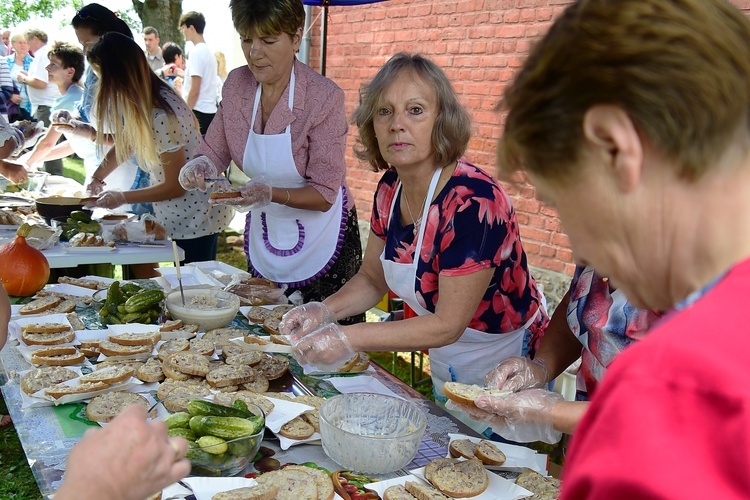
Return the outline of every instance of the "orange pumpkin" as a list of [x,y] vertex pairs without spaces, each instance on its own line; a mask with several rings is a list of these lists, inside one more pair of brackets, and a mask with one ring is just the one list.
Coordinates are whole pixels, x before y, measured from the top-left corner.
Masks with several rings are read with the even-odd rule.
[[44,287],[50,277],[50,269],[48,261],[42,252],[28,245],[25,239],[32,227],[24,223],[17,231],[17,235],[13,241],[0,245],[0,281],[9,295],[20,297],[27,297],[33,295]]

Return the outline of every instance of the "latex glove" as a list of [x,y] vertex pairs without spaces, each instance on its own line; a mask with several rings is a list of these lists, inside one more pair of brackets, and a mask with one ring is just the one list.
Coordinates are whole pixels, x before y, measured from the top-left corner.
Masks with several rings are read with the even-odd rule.
[[190,462],[184,457],[189,445],[185,439],[178,437],[169,438],[164,421],[148,421],[145,408],[134,404],[127,407],[105,427],[88,430],[80,441],[72,448],[67,460],[64,481],[55,496],[58,500],[89,498],[111,498],[123,500],[140,500],[149,496],[189,474]]
[[33,148],[41,137],[45,134],[47,130],[44,126],[43,122],[40,121],[29,127],[25,127],[22,132],[23,132],[24,140],[23,148],[18,151],[19,155],[22,150],[29,149]]
[[518,391],[523,389],[538,388],[546,386],[548,382],[548,370],[543,360],[539,359],[532,360],[525,357],[517,357],[513,356],[500,363],[485,376],[485,387],[492,389],[501,389],[513,391]]
[[249,210],[263,208],[271,203],[272,193],[272,188],[262,175],[251,180],[241,188],[239,190],[240,197],[228,198],[212,198],[208,203],[224,205],[230,205],[244,208]]
[[46,131],[42,122],[15,122],[11,127],[14,137],[13,139],[16,145],[15,149],[11,156],[16,157],[22,153],[26,149],[33,148],[36,143]]
[[85,138],[89,140],[93,140],[92,137],[95,137],[96,133],[95,129],[89,124],[76,119],[71,119],[64,123],[52,123],[52,127],[58,132]]
[[88,197],[92,197],[97,196],[103,192],[105,187],[106,183],[98,179],[94,179],[92,178],[85,188],[86,194]]
[[311,302],[295,307],[284,314],[279,326],[279,333],[283,335],[289,335],[293,343],[298,341],[321,326],[335,321],[335,315],[321,302]]
[[124,192],[115,190],[111,190],[102,192],[97,199],[85,204],[86,208],[97,208],[95,207],[110,209],[114,209],[128,203],[125,198]]
[[53,112],[50,116],[50,122],[53,124],[59,123],[62,124],[66,124],[73,120],[73,117],[69,110],[61,109]]
[[529,389],[506,396],[481,396],[474,401],[476,406],[464,405],[459,405],[449,401],[447,407],[451,409],[459,409],[475,420],[486,422],[495,433],[509,440],[519,442],[527,442],[542,441],[549,444],[557,443],[563,434],[553,428],[553,412],[555,405],[564,400],[560,394],[542,389]]
[[302,365],[310,365],[323,372],[334,372],[348,360],[356,354],[352,348],[346,336],[337,323],[330,323],[322,326],[313,332],[301,338],[298,342],[292,341],[294,358]]
[[218,178],[218,170],[211,160],[205,156],[199,156],[187,162],[182,168],[179,175],[178,180],[183,189],[190,190],[194,190],[198,189],[204,192],[208,191],[206,179]]

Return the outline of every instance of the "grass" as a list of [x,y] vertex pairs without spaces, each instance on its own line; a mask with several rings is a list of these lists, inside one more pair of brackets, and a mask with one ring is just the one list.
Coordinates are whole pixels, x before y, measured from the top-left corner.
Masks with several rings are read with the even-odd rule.
[[[2,452],[0,456],[0,498],[18,500],[34,500],[42,498],[30,468],[14,427],[9,425],[0,430],[0,448]],[[8,414],[4,399],[0,396],[0,414]]]
[[[393,374],[402,381],[408,385],[410,383],[411,371],[411,357],[409,352],[402,352],[396,353],[396,358],[394,363],[394,352],[369,352],[368,354],[372,360]],[[426,378],[425,382],[417,384],[414,389],[431,401],[434,401],[434,396],[432,392],[433,385],[428,372],[424,371],[420,373],[418,369],[418,356],[416,360],[417,368],[414,379],[420,381]],[[429,362],[425,354],[425,368],[429,369]]]
[[74,180],[79,183],[83,184],[85,179],[85,175],[83,165],[83,161],[79,158],[74,156],[70,156],[72,157],[63,158],[63,176]]

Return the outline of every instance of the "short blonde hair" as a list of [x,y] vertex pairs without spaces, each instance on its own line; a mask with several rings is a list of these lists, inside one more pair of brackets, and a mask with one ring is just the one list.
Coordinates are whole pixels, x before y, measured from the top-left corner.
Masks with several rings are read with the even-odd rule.
[[358,127],[359,135],[354,148],[355,155],[361,160],[369,163],[375,172],[389,168],[380,151],[374,128],[374,117],[383,94],[402,71],[410,71],[434,87],[436,92],[438,113],[432,132],[432,145],[434,149],[436,162],[440,165],[445,165],[454,161],[461,157],[467,148],[471,133],[471,122],[468,113],[460,103],[452,84],[443,71],[434,62],[419,54],[410,54],[402,52],[395,55],[384,64],[370,83],[361,92],[359,105],[352,117],[352,122]]
[[581,158],[583,140],[582,124],[586,112],[595,105],[608,104],[620,107],[628,114],[639,131],[666,157],[679,165],[679,173],[683,178],[694,179],[710,168],[741,127],[747,127],[750,114],[750,21],[737,9],[724,0],[579,0],[568,8],[532,50],[522,69],[505,93],[504,104],[508,111],[504,133],[498,149],[498,173],[524,169],[549,180],[558,181],[575,177],[575,166]]

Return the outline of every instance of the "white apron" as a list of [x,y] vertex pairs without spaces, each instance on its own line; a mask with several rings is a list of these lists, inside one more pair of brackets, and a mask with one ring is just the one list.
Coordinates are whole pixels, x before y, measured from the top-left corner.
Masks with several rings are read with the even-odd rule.
[[[443,407],[446,400],[443,390],[444,382],[454,381],[485,386],[485,375],[500,362],[508,357],[521,355],[524,336],[527,329],[537,318],[538,312],[521,329],[501,334],[490,334],[473,329],[467,328],[455,343],[441,347],[429,349],[430,368],[436,400]],[[422,244],[430,203],[424,206],[416,243],[413,263],[399,263],[386,259],[384,250],[380,257],[386,282],[390,290],[396,294],[420,316],[431,313],[420,304],[415,291],[417,265]],[[470,419],[467,415],[461,412],[453,414],[474,430],[481,433],[487,428],[487,424]],[[433,175],[427,195],[427,200],[432,200],[441,171],[439,168]],[[391,217],[398,216],[396,204],[402,186],[400,182],[391,205]]]
[[[334,262],[342,244],[347,214],[344,207],[342,186],[332,207],[326,212],[298,209],[275,203],[259,209],[251,210],[248,215],[245,235],[250,265],[261,275],[277,283],[284,283],[292,287],[298,287],[310,283],[324,274]],[[307,183],[297,170],[293,156],[290,126],[282,134],[274,135],[256,134],[253,129],[261,97],[262,87],[259,83],[256,93],[249,135],[243,157],[243,171],[251,178],[263,175],[271,185],[292,188],[304,187]],[[293,110],[295,76],[293,70],[290,81],[289,108]]]

